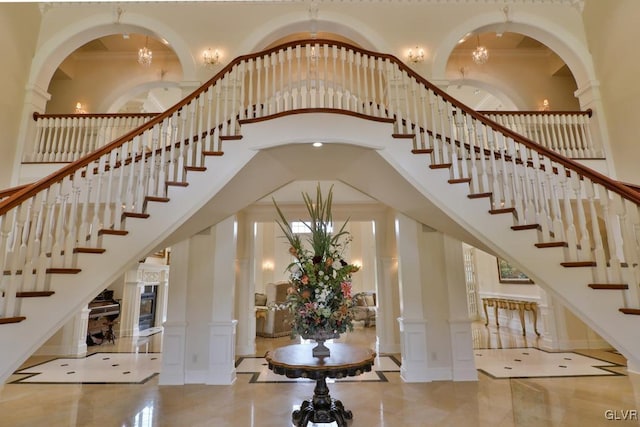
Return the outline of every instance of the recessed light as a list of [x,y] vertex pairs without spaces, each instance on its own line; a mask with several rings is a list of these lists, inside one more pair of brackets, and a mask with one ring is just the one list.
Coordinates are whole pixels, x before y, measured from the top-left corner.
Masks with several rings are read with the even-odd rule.
[[314,145],[312,146],[318,148],[323,146],[323,143],[321,142],[315,142],[311,145]]

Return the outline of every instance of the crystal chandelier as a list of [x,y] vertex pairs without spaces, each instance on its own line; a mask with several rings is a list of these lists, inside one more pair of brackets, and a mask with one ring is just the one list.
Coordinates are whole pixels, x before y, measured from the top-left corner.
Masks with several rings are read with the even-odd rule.
[[148,37],[147,37],[145,42],[145,46],[138,51],[138,63],[145,66],[150,66],[150,65],[152,61],[152,51],[147,48],[148,41]]
[[472,58],[475,63],[481,65],[487,62],[489,55],[488,51],[485,47],[480,45],[479,38],[479,34],[477,37],[477,46],[473,52],[472,53]]

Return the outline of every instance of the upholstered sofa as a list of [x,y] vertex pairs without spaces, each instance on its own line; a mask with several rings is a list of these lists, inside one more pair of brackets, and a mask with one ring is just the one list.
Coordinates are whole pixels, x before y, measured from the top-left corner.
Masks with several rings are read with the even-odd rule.
[[[292,328],[290,322],[290,313],[288,309],[280,309],[271,307],[275,304],[280,304],[286,301],[287,290],[290,285],[289,282],[279,282],[275,283],[270,283],[265,286],[265,294],[260,295],[256,293],[256,335],[269,338],[285,336],[291,334]],[[258,305],[258,302],[264,302],[264,305]]]
[[354,320],[359,321],[364,321],[364,327],[374,326],[376,322],[377,306],[376,296],[375,292],[363,292],[355,296]]

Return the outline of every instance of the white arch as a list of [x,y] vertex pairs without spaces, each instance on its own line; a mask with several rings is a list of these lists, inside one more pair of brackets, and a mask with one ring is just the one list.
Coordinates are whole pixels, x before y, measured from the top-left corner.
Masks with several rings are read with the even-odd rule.
[[[560,56],[570,69],[576,81],[578,88],[586,87],[596,80],[592,59],[584,42],[563,27],[552,22],[544,16],[519,12],[513,15],[507,25],[508,31],[523,34],[544,44]],[[472,31],[490,31],[505,32],[504,16],[499,10],[475,16],[452,28],[440,44],[435,53],[432,68],[432,74],[436,80],[444,78],[446,71],[446,65],[452,52],[462,35]]]
[[146,16],[127,12],[121,18],[120,23],[114,23],[112,14],[108,12],[101,12],[67,26],[51,37],[38,48],[32,63],[28,86],[34,86],[46,90],[56,69],[63,60],[75,50],[87,42],[106,35],[117,34],[124,32],[135,32],[152,35],[166,39],[176,54],[181,65],[184,80],[196,80],[197,63],[188,45],[179,34],[159,21],[150,18]]
[[[352,17],[338,13],[320,10],[319,17],[316,22],[318,32],[331,32],[343,35],[357,43],[365,49],[381,52],[389,52],[389,47],[384,38],[379,35],[376,31],[363,22]],[[245,53],[260,50],[270,43],[292,33],[310,31],[310,20],[307,12],[294,12],[282,15],[261,25],[248,35],[240,45],[240,52]]]
[[112,93],[103,100],[97,111],[103,111],[109,113],[117,113],[122,106],[133,97],[137,96],[156,88],[175,88],[179,87],[179,82],[165,81],[127,81],[127,84],[119,87],[117,91]]
[[449,86],[454,86],[459,85],[475,87],[483,90],[498,98],[505,108],[505,110],[520,110],[525,109],[526,105],[520,96],[516,91],[512,90],[510,86],[503,86],[498,79],[489,79],[492,81],[483,81],[467,78],[462,79],[450,80]]

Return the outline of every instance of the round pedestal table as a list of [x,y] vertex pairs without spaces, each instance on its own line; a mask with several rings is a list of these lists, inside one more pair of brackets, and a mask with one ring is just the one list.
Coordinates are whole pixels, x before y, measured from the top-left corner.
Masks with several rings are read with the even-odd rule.
[[292,414],[292,421],[296,427],[306,427],[308,422],[319,423],[330,423],[335,421],[339,427],[346,427],[348,422],[353,418],[352,412],[345,409],[341,401],[331,398],[326,382],[326,378],[342,378],[359,375],[365,372],[371,371],[376,355],[372,350],[344,343],[330,343],[325,345],[330,349],[330,357],[312,357],[312,351],[313,345],[299,344],[286,346],[267,352],[265,357],[269,367],[274,373],[287,376],[289,378],[308,378],[316,381],[313,398],[302,402],[299,410],[295,410]]

